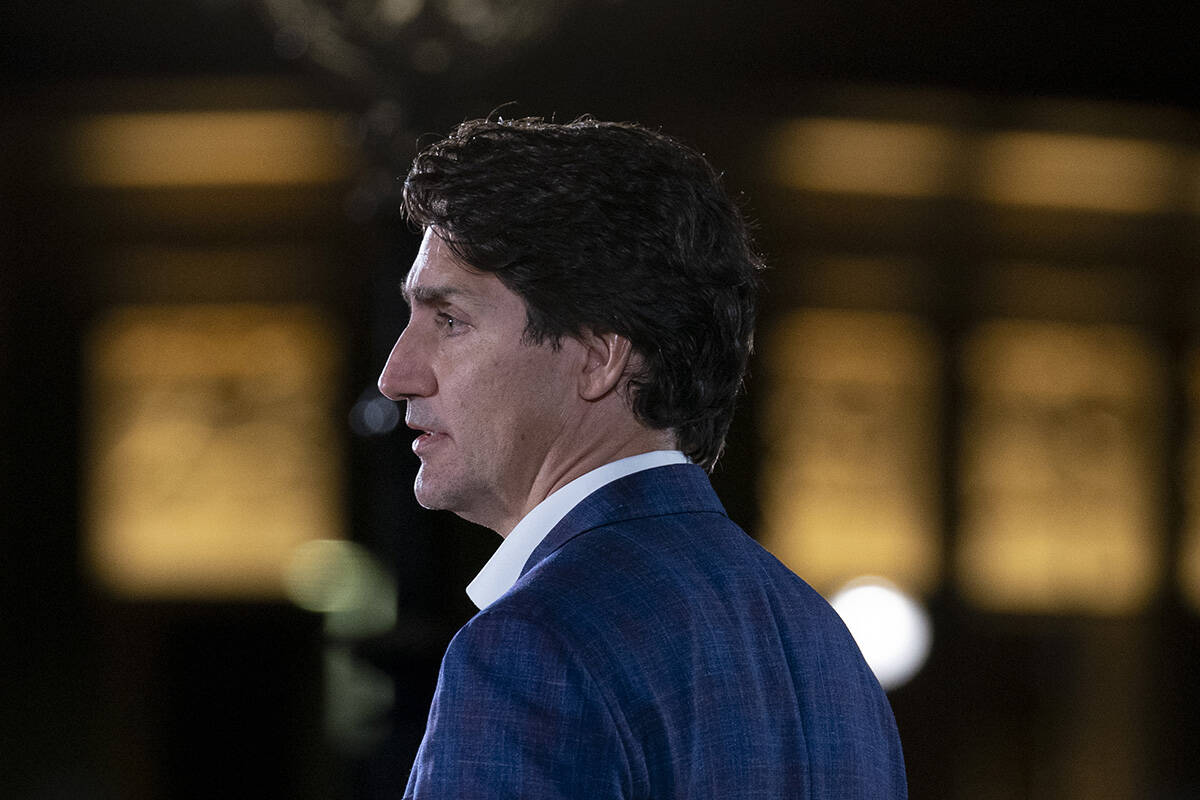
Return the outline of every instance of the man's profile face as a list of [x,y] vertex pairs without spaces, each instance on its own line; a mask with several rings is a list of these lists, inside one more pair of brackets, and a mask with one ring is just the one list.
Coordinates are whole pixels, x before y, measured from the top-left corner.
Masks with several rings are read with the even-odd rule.
[[409,322],[393,348],[379,380],[380,391],[393,400],[407,399],[406,424],[421,432],[412,447],[422,462],[414,486],[417,501],[424,507],[450,510],[469,520],[485,524],[519,519],[527,505],[530,488],[568,437],[571,404],[581,402],[576,389],[575,366],[581,362],[582,344],[565,338],[559,348],[525,343],[526,309],[524,301],[494,275],[465,267],[432,229],[428,229],[404,285],[412,309]]

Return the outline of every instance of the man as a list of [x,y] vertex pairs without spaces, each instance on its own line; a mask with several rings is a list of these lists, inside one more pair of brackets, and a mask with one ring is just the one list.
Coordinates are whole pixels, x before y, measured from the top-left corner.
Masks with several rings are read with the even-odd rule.
[[445,655],[427,729],[405,791],[405,798],[872,798],[906,797],[901,749],[890,706],[843,624],[823,600],[728,519],[706,476],[720,456],[751,349],[757,260],[740,216],[705,159],[672,139],[637,126],[584,119],[565,125],[531,120],[467,122],[417,157],[405,183],[405,211],[426,233],[404,287],[412,314],[379,379],[384,395],[407,402],[406,424],[420,432],[412,447],[421,460],[414,493],[424,507],[445,509],[499,532],[504,541],[467,590],[481,611],[457,633]]

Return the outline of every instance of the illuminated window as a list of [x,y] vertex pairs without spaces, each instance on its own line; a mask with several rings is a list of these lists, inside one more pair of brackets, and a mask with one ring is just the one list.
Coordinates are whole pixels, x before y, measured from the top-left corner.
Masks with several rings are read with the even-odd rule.
[[1170,208],[1175,175],[1179,169],[1177,153],[1170,147],[1150,141],[1038,132],[1017,132],[992,135],[985,140],[981,151],[982,195],[995,203],[1047,207],[1059,207],[1119,213],[1151,213]]
[[958,144],[958,136],[949,129],[933,125],[888,121],[822,118],[791,121],[775,131],[773,153],[770,163],[775,178],[785,185],[812,191],[903,197],[925,197],[945,193],[952,163]]
[[136,596],[283,597],[285,564],[298,543],[342,536],[340,494],[342,471],[333,406],[338,387],[336,342],[327,322],[312,309],[296,306],[226,305],[125,307],[113,311],[96,325],[89,342],[87,404],[90,418],[87,472],[88,548],[91,569],[101,583],[114,592]]
[[1186,204],[1186,210],[1195,215],[1200,215],[1200,155],[1194,152],[1186,161],[1185,174],[1189,175],[1188,188],[1190,198]]
[[[1127,214],[1161,213],[1179,207],[1179,177],[1195,165],[1187,150],[1165,141],[1046,131],[1010,131],[976,134],[949,126],[881,119],[813,117],[790,121],[773,129],[767,151],[767,165],[772,181],[806,191],[898,198],[937,197],[972,190],[982,199],[1000,205]],[[971,186],[959,183],[966,167]]]
[[1179,571],[1179,575],[1184,595],[1196,609],[1200,611],[1200,349],[1190,359],[1187,385],[1188,415],[1191,425],[1186,443],[1183,488],[1186,517]]
[[1134,612],[1146,602],[1158,576],[1160,422],[1164,412],[1165,367],[1160,353],[1138,331],[1120,327],[1010,321],[985,324],[968,340],[964,352],[964,377],[967,393],[963,436],[961,530],[958,572],[965,595],[983,607],[1015,611],[1115,613]]
[[770,334],[763,357],[771,387],[765,423],[767,453],[763,473],[764,545],[818,589],[827,592],[856,576],[875,573],[918,592],[931,590],[940,575],[937,446],[938,347],[935,339],[919,320],[896,314],[804,310],[787,317]]
[[86,184],[132,188],[175,186],[262,185],[325,183],[344,179],[352,167],[350,149],[345,145],[340,117],[327,112],[284,110],[258,110],[254,111],[198,111],[159,113],[144,112],[100,115],[81,119],[75,127],[68,157],[74,177]]

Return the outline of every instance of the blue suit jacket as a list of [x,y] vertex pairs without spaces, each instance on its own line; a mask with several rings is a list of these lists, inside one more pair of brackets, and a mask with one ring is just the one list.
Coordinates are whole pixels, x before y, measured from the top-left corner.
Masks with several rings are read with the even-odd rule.
[[406,788],[405,798],[568,798],[863,799],[905,798],[907,794],[901,747],[890,705],[841,620],[820,596],[744,533],[726,515],[702,468],[675,464],[635,473],[599,489],[571,511],[533,552],[518,583],[460,630],[446,652],[426,732]]

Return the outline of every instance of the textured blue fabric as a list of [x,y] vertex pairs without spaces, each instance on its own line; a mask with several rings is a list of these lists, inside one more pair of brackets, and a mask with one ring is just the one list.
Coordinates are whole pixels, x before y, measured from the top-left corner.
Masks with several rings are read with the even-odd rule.
[[533,552],[518,583],[460,630],[446,652],[426,732],[404,795],[417,800],[495,798],[668,798],[874,800],[907,797],[901,747],[890,705],[841,620],[821,597],[728,519],[703,470],[693,465],[675,465],[635,473],[601,488],[569,513]]

